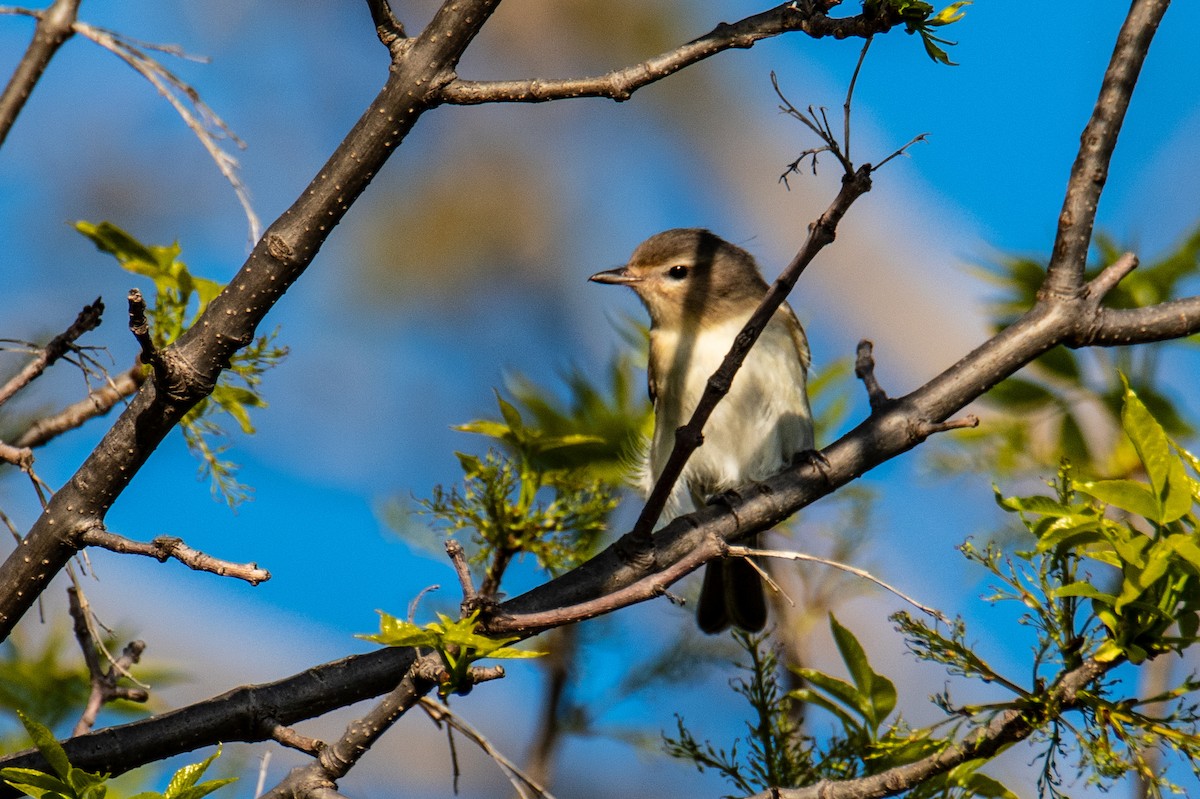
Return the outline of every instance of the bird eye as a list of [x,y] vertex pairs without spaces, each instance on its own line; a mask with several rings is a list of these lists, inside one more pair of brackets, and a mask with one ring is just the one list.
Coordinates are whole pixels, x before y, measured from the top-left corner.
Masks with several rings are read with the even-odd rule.
[[668,270],[668,274],[672,279],[681,280],[687,276],[688,272],[688,267],[683,265],[674,265]]

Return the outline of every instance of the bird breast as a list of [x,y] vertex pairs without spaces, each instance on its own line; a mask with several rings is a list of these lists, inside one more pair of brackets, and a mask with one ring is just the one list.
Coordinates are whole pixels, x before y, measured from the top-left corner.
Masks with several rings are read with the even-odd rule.
[[[801,353],[791,327],[795,319],[782,310],[772,318],[735,376],[728,394],[716,407],[704,428],[704,444],[692,454],[662,520],[694,510],[714,495],[770,476],[781,470],[796,453],[813,448],[812,421],[805,387],[807,353]],[[655,427],[642,487],[648,493],[664,467],[674,445],[675,430],[689,420],[711,376],[720,365],[750,315],[750,311],[717,325],[707,325],[702,331],[652,329],[650,361],[655,399]]]

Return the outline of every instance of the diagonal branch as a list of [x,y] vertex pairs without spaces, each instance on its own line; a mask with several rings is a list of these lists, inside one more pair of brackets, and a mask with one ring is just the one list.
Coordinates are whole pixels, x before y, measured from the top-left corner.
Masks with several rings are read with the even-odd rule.
[[1099,200],[1105,184],[1111,159],[1139,73],[1157,28],[1171,0],[1135,0],[1120,31],[1115,50],[1108,66],[1094,110],[1082,133],[1080,146],[1070,174],[1046,280],[1041,290],[1046,295],[1068,295],[1081,290]]
[[829,3],[809,2],[790,2],[733,23],[721,23],[709,33],[671,50],[634,65],[598,76],[555,80],[533,79],[490,81],[453,80],[442,89],[441,96],[445,103],[465,105],[498,102],[536,103],[583,97],[602,97],[621,102],[629,99],[636,90],[667,77],[693,64],[729,49],[751,47],[758,41],[791,32],[803,32],[813,38],[830,36],[840,39],[852,37],[869,38],[897,26],[900,21],[865,12],[852,17],[832,18],[827,15]]
[[[4,142],[16,119],[55,53],[74,33],[74,25],[81,0],[56,0],[48,9],[38,12],[27,12],[38,19],[33,39],[0,98],[0,146]],[[22,13],[17,9],[5,9],[14,13]]]
[[261,799],[305,799],[315,792],[336,791],[338,780],[345,776],[361,757],[392,724],[437,684],[427,673],[443,668],[439,656],[434,653],[413,662],[397,686],[361,718],[351,722],[341,738],[321,748],[312,762],[295,768],[276,786],[263,795]]
[[6,638],[15,624],[81,546],[83,532],[102,522],[107,511],[163,439],[193,406],[211,393],[234,352],[251,342],[266,314],[308,267],[326,239],[423,114],[437,104],[436,89],[450,80],[459,58],[494,10],[499,0],[446,0],[421,34],[396,56],[384,87],[324,166],[295,201],[268,229],[239,271],[189,330],[160,354],[173,378],[170,386],[147,382],[70,480],[56,493],[20,545],[0,566],[0,639]]
[[[790,789],[773,788],[755,795],[750,799],[880,799],[902,793],[935,776],[943,774],[968,761],[992,757],[1013,743],[1026,739],[1048,721],[1038,710],[1010,709],[999,714],[975,736],[915,762],[895,767],[874,775],[839,781],[824,781],[806,787]],[[1054,708],[1056,717],[1076,707],[1079,694],[1118,664],[1089,660],[1080,666],[1061,675],[1049,691],[1042,708]]]
[[63,332],[57,335],[40,350],[32,360],[0,388],[0,406],[6,402],[18,392],[43,373],[46,369],[73,349],[75,341],[83,335],[99,326],[104,309],[102,299],[98,297],[95,301],[81,310],[72,324]]
[[108,381],[106,385],[90,392],[88,396],[52,415],[36,420],[15,439],[16,446],[32,448],[43,445],[60,434],[79,427],[91,419],[105,414],[121,401],[135,394],[145,380],[145,372],[139,363]]

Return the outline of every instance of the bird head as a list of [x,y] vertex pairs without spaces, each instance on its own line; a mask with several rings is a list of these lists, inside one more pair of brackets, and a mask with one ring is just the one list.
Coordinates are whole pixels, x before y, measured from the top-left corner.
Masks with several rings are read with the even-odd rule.
[[589,280],[598,283],[627,286],[634,290],[648,310],[654,328],[681,329],[687,326],[717,324],[753,309],[768,290],[751,254],[704,229],[690,228],[669,230],[652,236],[637,247],[626,265],[592,275]]

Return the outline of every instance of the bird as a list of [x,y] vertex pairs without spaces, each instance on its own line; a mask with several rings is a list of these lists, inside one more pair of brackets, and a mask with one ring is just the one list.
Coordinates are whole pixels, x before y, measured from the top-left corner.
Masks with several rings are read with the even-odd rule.
[[[677,228],[658,233],[638,245],[625,265],[590,276],[595,283],[626,286],[635,292],[650,316],[648,386],[654,412],[654,427],[639,479],[640,490],[648,496],[673,450],[676,429],[689,421],[711,375],[717,370],[741,330],[769,289],[752,254],[704,228]],[[691,455],[660,517],[662,525],[751,483],[771,477],[814,448],[814,430],[806,383],[812,357],[804,330],[791,307],[784,302],[772,316],[705,425],[702,445]],[[767,612],[763,583],[754,566],[742,558],[727,558],[707,564],[697,609],[697,621],[702,631],[714,635],[732,626],[753,632],[765,627]]]

